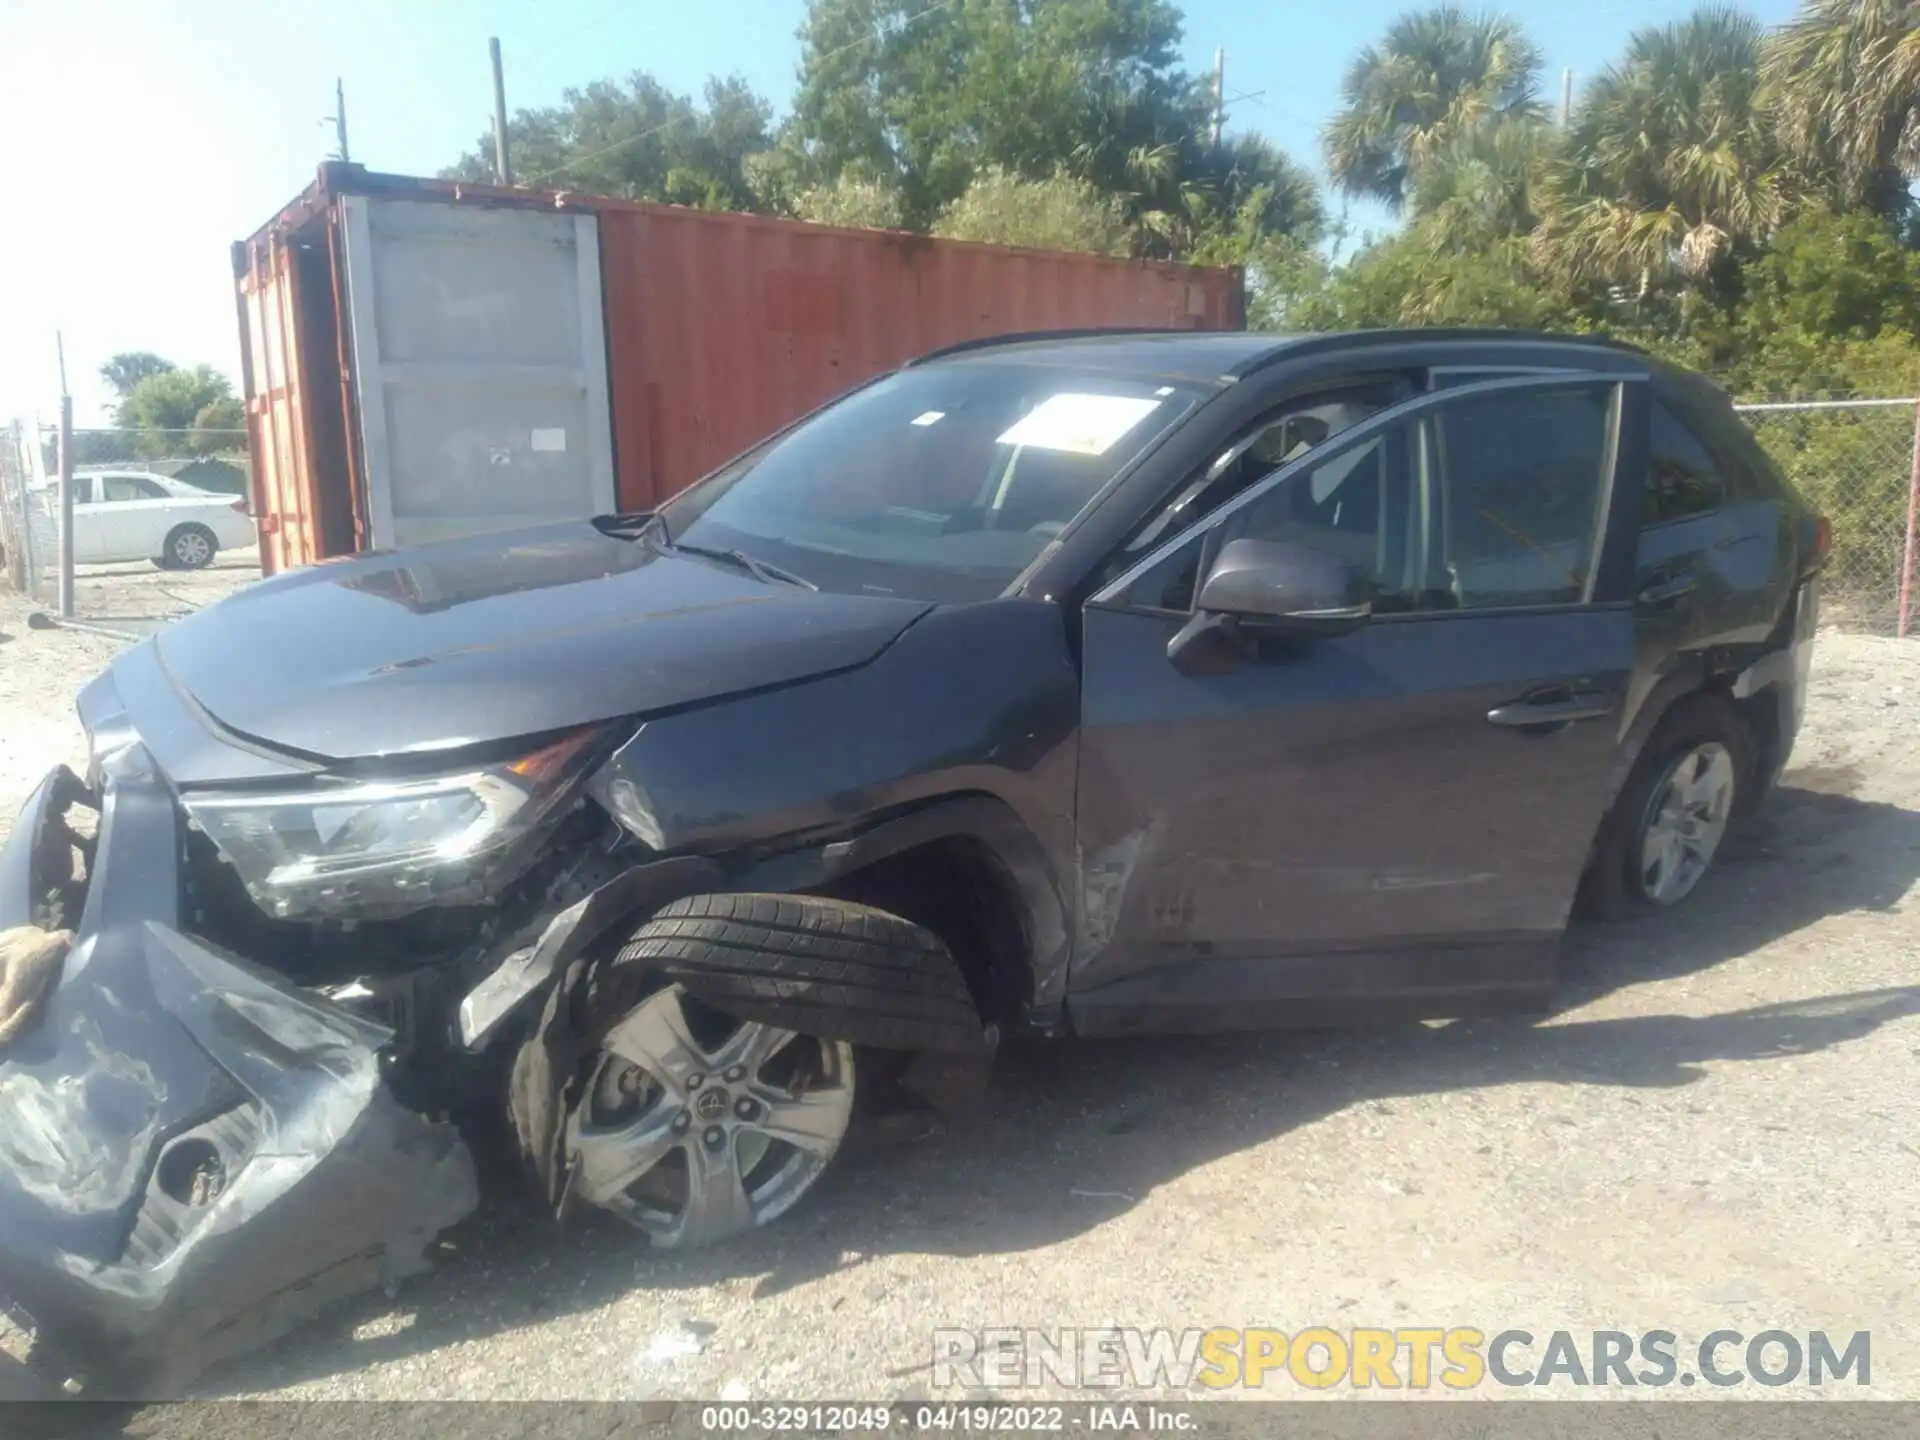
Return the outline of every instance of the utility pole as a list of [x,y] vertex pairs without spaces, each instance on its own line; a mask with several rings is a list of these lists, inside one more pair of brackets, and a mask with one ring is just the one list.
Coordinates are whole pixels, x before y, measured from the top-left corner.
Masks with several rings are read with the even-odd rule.
[[1563,70],[1560,112],[1560,125],[1563,131],[1570,127],[1573,91],[1573,67],[1567,67]]
[[513,184],[510,159],[501,46],[497,36],[489,39],[492,72],[494,107],[494,121],[495,177],[498,184],[504,187]]
[[68,388],[63,335],[56,330],[56,340],[61,385],[57,457],[59,507],[57,545],[58,572],[57,607],[61,619],[72,619],[74,612],[73,526],[74,499],[73,408]]
[[347,114],[343,79],[336,78],[336,108],[334,116],[337,140],[338,160],[344,163],[350,162],[350,153],[348,139]]
[[1211,142],[1214,149],[1218,150],[1222,144],[1223,138],[1225,100],[1224,96],[1225,54],[1223,47],[1216,47],[1214,74],[1214,101],[1211,131]]

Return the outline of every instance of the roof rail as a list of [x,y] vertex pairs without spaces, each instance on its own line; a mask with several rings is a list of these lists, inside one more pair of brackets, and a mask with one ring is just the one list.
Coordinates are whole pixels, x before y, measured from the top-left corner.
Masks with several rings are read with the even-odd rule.
[[1386,327],[1274,337],[1288,342],[1242,360],[1231,372],[1242,378],[1268,366],[1322,350],[1373,344],[1476,341],[1505,341],[1536,344],[1585,346],[1652,357],[1643,347],[1605,335],[1523,330],[1492,327]]
[[1653,357],[1642,347],[1606,335],[1579,334],[1482,327],[1391,327],[1307,334],[1217,331],[1146,327],[1093,327],[1017,332],[978,338],[935,349],[907,361],[905,368],[956,355],[1024,343],[1086,339],[1165,336],[1199,338],[1222,333],[1272,340],[1272,344],[1230,367],[1226,373],[1242,378],[1278,362],[1325,350],[1379,344],[1433,342],[1494,341],[1583,346]]
[[909,368],[926,362],[959,354],[1007,345],[1048,341],[1166,335],[1191,336],[1215,333],[1245,333],[1241,332],[1215,332],[1159,327],[1090,327],[1013,332],[963,341],[926,352],[907,361],[904,368]]

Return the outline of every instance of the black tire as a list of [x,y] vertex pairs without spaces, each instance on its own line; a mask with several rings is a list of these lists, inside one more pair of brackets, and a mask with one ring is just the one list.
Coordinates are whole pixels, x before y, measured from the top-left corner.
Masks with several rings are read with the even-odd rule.
[[[1744,798],[1754,779],[1755,745],[1748,728],[1730,704],[1718,695],[1698,694],[1678,702],[1658,723],[1601,827],[1581,895],[1581,909],[1595,918],[1612,921],[1663,908],[1648,898],[1638,860],[1652,799],[1673,765],[1686,753],[1704,744],[1717,743],[1730,752],[1734,774],[1733,823],[1751,810]],[[1708,877],[1725,851],[1724,839],[1705,872]],[[1673,904],[1683,904],[1699,891],[1697,885]]]
[[892,914],[857,904],[810,895],[704,894],[669,903],[641,926],[589,988],[589,1009],[595,1023],[613,1023],[661,982],[676,982],[717,1010],[806,1034],[889,1050],[976,1050],[983,1044],[982,1023],[960,970],[938,935]]
[[169,532],[164,542],[159,562],[164,569],[201,570],[211,564],[218,551],[217,537],[209,528],[196,522],[189,522],[177,526]]

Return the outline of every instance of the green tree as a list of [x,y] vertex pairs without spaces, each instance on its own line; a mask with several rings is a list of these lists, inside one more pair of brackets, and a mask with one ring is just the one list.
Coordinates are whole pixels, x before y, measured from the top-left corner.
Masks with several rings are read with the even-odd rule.
[[847,171],[891,185],[903,198],[909,223],[925,227],[964,194],[977,175],[993,170],[1030,182],[1050,182],[1063,168],[1104,195],[1123,197],[1143,251],[1176,252],[1214,228],[1236,223],[1251,202],[1269,229],[1319,222],[1310,180],[1273,147],[1246,142],[1214,148],[1209,144],[1210,91],[1177,66],[1181,16],[1167,0],[813,0],[802,32],[803,56],[792,127],[794,142],[823,177]]
[[1428,152],[1413,179],[1407,207],[1432,244],[1465,250],[1532,233],[1539,221],[1539,193],[1548,165],[1559,153],[1559,133],[1541,120],[1517,119],[1497,122],[1452,136]]
[[1256,135],[1228,137],[1220,147],[1174,142],[1152,147],[1136,147],[1124,160],[1125,187],[1120,197],[1139,255],[1214,264],[1241,263],[1265,238],[1286,236],[1305,244],[1318,240],[1324,231],[1324,213],[1313,178],[1276,146]]
[[1833,180],[1836,197],[1848,205],[1864,205],[1884,213],[1899,214],[1912,208],[1908,183],[1920,175],[1920,0],[1805,0],[1800,13],[1768,38],[1764,73],[1778,110],[1783,138],[1808,173]]
[[1438,248],[1417,225],[1373,243],[1329,276],[1320,292],[1299,298],[1293,319],[1301,329],[1336,330],[1390,326],[1475,325],[1530,329],[1571,329],[1578,323],[1565,298],[1535,271],[1525,239],[1491,241],[1477,249]]
[[1241,262],[1245,265],[1248,327],[1254,330],[1280,332],[1311,330],[1326,313],[1323,300],[1333,272],[1327,257],[1316,247],[1287,235],[1264,237],[1249,247]]
[[1328,169],[1337,187],[1351,195],[1377,198],[1397,208],[1406,202],[1420,167],[1431,155],[1462,137],[1507,121],[1533,122],[1544,116],[1537,94],[1541,58],[1539,49],[1518,23],[1505,15],[1472,13],[1448,4],[1401,15],[1390,24],[1380,43],[1363,48],[1342,77],[1342,105],[1321,135]]
[[1123,204],[1114,197],[1104,196],[1089,183],[1063,172],[1044,180],[1027,180],[992,165],[977,174],[965,192],[944,210],[933,226],[933,234],[946,238],[1112,255],[1125,254],[1130,247],[1130,234]]
[[1180,32],[1178,13],[1164,0],[812,0],[801,33],[803,50],[792,126],[830,175],[847,168],[891,182],[904,198],[913,222],[923,225],[963,192],[975,172],[994,164],[1021,175],[1042,179],[1098,132],[1100,119],[1120,117],[1146,128],[1134,143],[1160,139],[1184,80],[1173,71]]
[[899,229],[905,226],[905,210],[899,194],[883,182],[858,178],[851,174],[842,174],[832,182],[808,187],[800,191],[786,208],[797,218],[818,224],[871,229]]
[[[748,158],[769,149],[770,106],[740,77],[709,79],[701,105],[666,88],[650,75],[637,71],[624,82],[600,81],[564,92],[560,105],[515,113],[508,134],[520,183],[717,209],[749,210],[761,208],[748,177]],[[492,140],[489,134],[442,175],[446,178],[483,182],[493,179]]]
[[176,368],[173,363],[150,351],[119,352],[99,367],[99,374],[104,383],[111,389],[117,400],[124,401],[141,381],[149,376],[166,373]]
[[1743,349],[1760,350],[1781,331],[1795,331],[1819,340],[1873,340],[1885,331],[1911,338],[1920,333],[1920,254],[1903,246],[1890,223],[1884,217],[1858,212],[1838,213],[1810,206],[1782,225],[1761,255],[1743,271],[1744,299],[1739,315]]
[[228,378],[204,364],[187,369],[175,369],[150,375],[138,382],[117,410],[116,424],[135,433],[134,442],[138,453],[148,458],[210,453],[238,448],[245,442],[237,432],[244,427],[244,416]]
[[1586,89],[1573,120],[1564,157],[1542,194],[1542,251],[1568,278],[1624,285],[1641,297],[1670,275],[1703,290],[1728,261],[1757,247],[1781,220],[1793,191],[1761,93],[1759,76],[1763,31],[1757,21],[1737,10],[1712,4],[1676,24],[1634,31],[1622,61],[1606,70]]

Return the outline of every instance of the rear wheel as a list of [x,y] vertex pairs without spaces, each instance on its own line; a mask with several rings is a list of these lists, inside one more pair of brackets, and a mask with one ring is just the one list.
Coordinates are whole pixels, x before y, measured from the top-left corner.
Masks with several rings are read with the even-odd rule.
[[218,548],[217,537],[205,526],[197,523],[187,523],[175,527],[167,536],[163,546],[161,561],[168,568],[195,570],[211,565]]
[[1589,907],[1605,919],[1678,905],[1694,893],[1715,864],[1753,776],[1753,743],[1745,725],[1729,705],[1716,696],[1700,696],[1683,703],[1661,722],[1629,777],[1605,825],[1588,883]]

